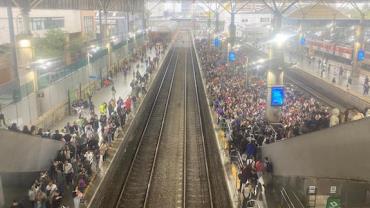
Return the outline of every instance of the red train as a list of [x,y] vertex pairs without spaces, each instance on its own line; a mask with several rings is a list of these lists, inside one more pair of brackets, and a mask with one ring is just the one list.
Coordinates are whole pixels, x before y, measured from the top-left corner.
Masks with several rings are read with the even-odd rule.
[[[306,42],[305,47],[308,48],[309,53],[318,52],[320,52],[337,57],[343,60],[344,59],[350,62],[352,59],[353,50],[353,46],[343,45],[325,41],[313,40],[306,40]],[[366,51],[365,54],[365,59],[362,63],[367,65],[370,66],[370,51]]]

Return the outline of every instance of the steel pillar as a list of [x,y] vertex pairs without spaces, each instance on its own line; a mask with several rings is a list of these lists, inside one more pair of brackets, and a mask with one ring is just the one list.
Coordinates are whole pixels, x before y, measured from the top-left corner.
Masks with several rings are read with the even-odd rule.
[[100,34],[99,41],[100,46],[103,46],[103,33],[102,18],[102,11],[100,10],[98,11],[99,19],[99,28],[100,32],[99,30]]
[[[281,107],[277,106],[272,106],[272,101],[271,97],[272,87],[275,86],[280,86],[284,85],[284,57],[281,43],[271,43],[270,47],[269,56],[270,60],[269,67],[267,74],[267,87],[268,91],[267,96],[267,102],[266,117],[269,122],[274,123],[279,123],[281,119]],[[273,37],[275,37],[280,31],[282,23],[282,16],[280,12],[275,12],[273,20]]]
[[360,73],[360,68],[361,64],[358,60],[358,52],[361,51],[359,50],[364,48],[364,23],[365,15],[361,13],[361,17],[359,25],[357,27],[355,34],[355,38],[353,54],[352,59],[352,66],[351,77],[353,81],[354,82],[356,82],[358,80]]
[[142,19],[143,23],[143,29],[146,33],[147,25],[147,19],[145,14],[145,10],[143,13],[143,21]]
[[104,43],[108,43],[109,41],[110,36],[109,32],[108,23],[108,11],[106,10],[104,10],[104,26],[103,30],[104,28],[103,33],[104,34],[103,37]]
[[231,13],[231,20],[229,28],[230,39],[229,43],[230,41],[230,46],[233,47],[235,43],[236,33],[235,17],[235,13],[233,10]]
[[30,22],[30,18],[29,16],[30,8],[26,6],[24,7],[23,7],[21,11],[23,24],[23,34],[31,35]]
[[8,0],[8,5],[7,9],[8,21],[9,33],[11,49],[11,63],[13,74],[15,79],[16,87],[17,88],[13,89],[13,99],[16,103],[20,98],[20,82],[18,70],[17,54],[16,45],[16,41],[14,29],[13,15],[12,11],[11,2],[12,1]]
[[215,33],[218,33],[220,31],[219,26],[220,22],[219,24],[219,13],[217,10],[215,13]]
[[128,10],[126,13],[126,17],[127,31],[127,36],[129,34],[130,30],[130,15]]

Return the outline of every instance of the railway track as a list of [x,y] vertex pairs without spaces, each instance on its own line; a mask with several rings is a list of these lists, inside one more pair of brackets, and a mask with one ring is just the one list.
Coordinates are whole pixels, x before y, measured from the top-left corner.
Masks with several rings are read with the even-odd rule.
[[125,180],[118,200],[116,203],[116,207],[145,207],[147,199],[147,195],[150,185],[150,179],[153,171],[163,128],[168,105],[175,72],[176,65],[178,60],[179,59],[175,48],[172,53],[163,78],[157,96],[156,94],[154,105],[153,105],[144,129],[141,135],[139,144],[137,148],[132,162],[131,163],[128,174]]
[[196,60],[191,47],[191,38],[187,35],[182,38],[182,44],[174,48],[169,61],[157,95],[142,133],[127,175],[124,181],[119,198],[115,204],[115,208],[148,207],[177,207],[202,208],[213,207],[211,185],[207,160],[207,154],[203,132],[195,68]]
[[[334,96],[329,94],[325,94],[320,92],[312,87],[302,82],[296,77],[295,78],[294,74],[289,74],[289,70],[294,70],[294,68],[287,67],[290,69],[287,69],[284,75],[285,78],[287,83],[290,83],[298,88],[302,91],[312,96],[316,99],[320,101],[322,103],[332,108],[337,108],[342,112],[343,112],[347,109],[351,108],[353,107],[349,106]],[[251,46],[248,46],[247,49],[255,52],[250,54],[252,60],[253,59],[257,60],[260,58],[264,58],[267,56],[263,52]]]
[[185,88],[186,90],[186,117],[187,115],[186,124],[186,135],[185,139],[186,143],[184,151],[185,152],[186,160],[184,160],[184,173],[185,177],[184,188],[184,207],[198,208],[209,207],[213,207],[212,200],[212,196],[208,165],[206,157],[206,151],[203,131],[201,123],[199,98],[196,77],[193,51],[190,49],[190,57],[188,54],[188,64],[186,70],[187,84]]
[[336,98],[330,95],[325,95],[316,90],[312,87],[311,87],[306,84],[305,84],[298,79],[293,77],[287,73],[286,73],[285,77],[287,82],[292,84],[304,92],[312,96],[322,103],[332,108],[337,108],[342,112],[351,107],[345,104],[344,104]]

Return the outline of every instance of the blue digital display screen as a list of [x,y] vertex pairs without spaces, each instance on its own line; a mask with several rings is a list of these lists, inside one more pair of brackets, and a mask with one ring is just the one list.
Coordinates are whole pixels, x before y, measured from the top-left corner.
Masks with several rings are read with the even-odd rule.
[[216,47],[220,47],[221,45],[221,40],[219,38],[215,38],[214,41],[214,46]]
[[307,40],[303,37],[301,37],[300,40],[300,45],[304,46],[306,41]]
[[236,60],[236,56],[234,51],[230,51],[229,54],[229,60],[230,62],[234,62]]
[[271,106],[282,106],[284,103],[285,94],[284,87],[280,86],[276,87],[272,87],[271,92]]
[[365,51],[362,49],[361,48],[358,52],[358,61],[363,61],[365,58]]

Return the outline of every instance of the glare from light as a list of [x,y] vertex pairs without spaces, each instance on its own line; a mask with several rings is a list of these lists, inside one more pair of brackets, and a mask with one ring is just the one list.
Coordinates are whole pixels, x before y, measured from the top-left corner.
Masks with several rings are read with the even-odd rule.
[[19,41],[19,47],[22,48],[27,48],[31,47],[31,41],[27,39],[23,39]]
[[277,34],[276,34],[274,38],[270,41],[274,43],[279,47],[280,47],[292,36],[286,35],[288,34],[279,33]]
[[355,40],[354,36],[351,36],[348,38],[348,42],[353,42]]
[[35,63],[40,64],[44,64],[46,61],[46,59],[37,59],[39,60],[35,61]]
[[267,60],[262,58],[258,60],[257,63],[263,63]]
[[129,38],[134,38],[135,37],[135,33],[129,32],[128,34]]
[[237,49],[241,47],[240,46],[242,45],[238,44],[234,46],[233,49]]
[[90,48],[91,48],[89,52],[90,53],[94,54],[95,53],[99,51],[100,49],[100,47],[99,46],[91,45]]

